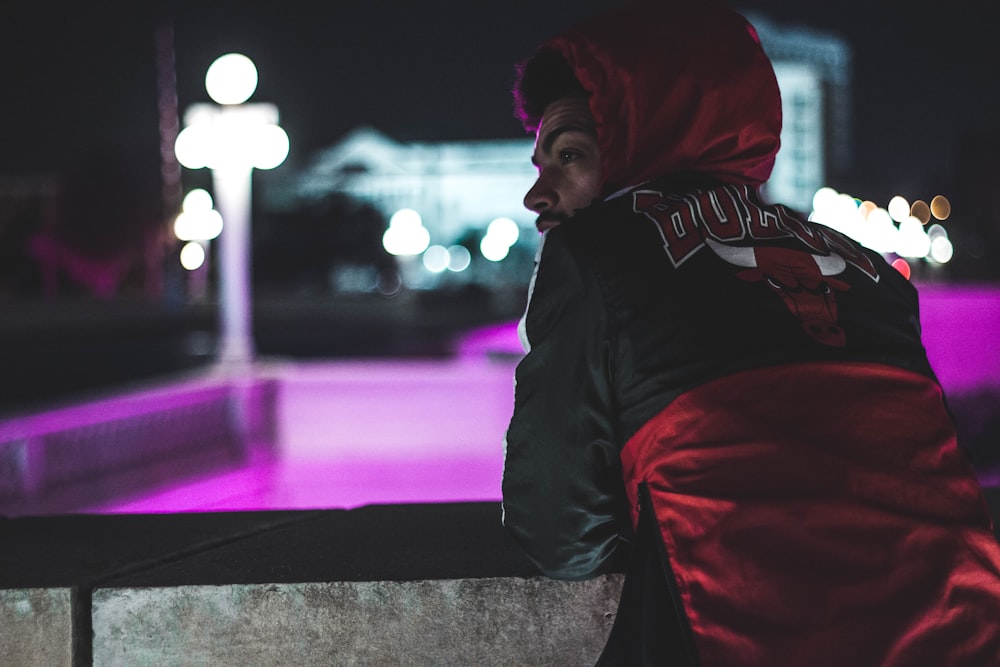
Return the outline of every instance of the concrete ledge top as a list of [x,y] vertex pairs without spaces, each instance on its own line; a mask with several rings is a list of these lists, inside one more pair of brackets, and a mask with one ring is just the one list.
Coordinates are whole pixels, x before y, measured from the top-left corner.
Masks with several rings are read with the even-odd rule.
[[[0,585],[0,589],[66,587],[141,587],[349,581],[410,581],[444,579],[539,576],[537,568],[526,558],[500,524],[501,510],[498,502],[374,505],[348,510],[241,512],[146,515],[78,515],[0,518]],[[994,517],[1000,516],[1000,488],[983,488]],[[625,564],[620,562],[609,571],[622,573]],[[1000,522],[995,522],[994,529],[1000,535]]]
[[417,580],[524,576],[538,576],[538,572],[501,526],[499,502],[392,505],[375,505],[349,510],[335,510],[149,515],[75,515],[0,519],[0,544],[11,546],[0,551],[0,588],[81,587],[141,587],[330,581]]

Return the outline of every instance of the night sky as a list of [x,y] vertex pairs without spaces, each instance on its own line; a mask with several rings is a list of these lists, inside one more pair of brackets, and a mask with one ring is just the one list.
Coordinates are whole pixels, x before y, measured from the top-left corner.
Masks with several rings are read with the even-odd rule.
[[[1,0],[0,5],[0,177],[50,175],[70,164],[85,164],[89,156],[109,145],[133,157],[137,171],[158,171],[157,105],[155,32],[169,17],[174,33],[179,107],[208,99],[203,86],[204,71],[217,56],[230,51],[244,52],[256,62],[261,81],[253,100],[277,103],[292,144],[288,165],[301,165],[357,125],[368,124],[400,140],[434,141],[524,136],[511,114],[509,94],[513,63],[530,53],[540,41],[583,17],[617,5],[619,0],[518,0],[460,3],[431,0],[244,1],[63,3]],[[916,3],[893,0],[847,0],[837,3],[746,0],[735,7],[758,12],[779,25],[802,25],[847,39],[854,53],[853,145],[854,169],[836,186],[884,204],[895,193],[927,199],[948,189],[959,141],[997,126],[1000,115],[1000,55],[987,2]]]

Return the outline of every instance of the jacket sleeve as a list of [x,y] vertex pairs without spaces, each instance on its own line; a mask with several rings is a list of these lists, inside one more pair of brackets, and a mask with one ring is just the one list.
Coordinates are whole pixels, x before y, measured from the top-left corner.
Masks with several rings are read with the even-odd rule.
[[571,253],[560,228],[543,237],[520,333],[526,353],[515,373],[515,406],[506,436],[503,487],[504,525],[546,576],[563,579],[586,579],[607,570],[620,544],[619,533],[629,528],[615,428],[616,422],[614,396],[609,374],[608,318],[594,275]]

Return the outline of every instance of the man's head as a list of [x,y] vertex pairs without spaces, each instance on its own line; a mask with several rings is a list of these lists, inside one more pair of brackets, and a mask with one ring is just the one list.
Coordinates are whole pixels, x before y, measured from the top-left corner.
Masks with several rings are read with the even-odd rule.
[[565,59],[557,52],[542,50],[519,68],[514,90],[516,113],[526,128],[536,133],[536,142],[531,160],[538,170],[538,178],[524,198],[524,206],[538,214],[536,226],[541,232],[564,222],[578,210],[588,206],[600,193],[600,164],[596,126],[588,105],[588,94],[578,82]]
[[[560,214],[564,218],[597,197],[659,177],[692,172],[720,182],[759,185],[768,179],[778,147],[781,124],[780,96],[773,71],[752,26],[717,0],[662,0],[658,2],[629,2],[610,12],[588,20],[549,40],[520,70],[514,90],[516,112],[526,130],[536,133],[535,161],[539,164],[539,180],[525,198],[525,206],[539,212],[550,210],[539,222]],[[546,136],[560,128],[555,121],[591,127],[596,165],[579,186],[553,191],[545,182],[546,155]],[[559,195],[562,202],[551,202],[541,195]]]

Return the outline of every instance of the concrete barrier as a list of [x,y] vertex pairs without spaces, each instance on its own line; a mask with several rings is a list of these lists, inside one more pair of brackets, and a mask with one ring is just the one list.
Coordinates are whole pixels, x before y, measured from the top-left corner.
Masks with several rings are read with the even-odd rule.
[[73,663],[73,596],[71,588],[31,588],[27,589],[0,590],[0,665],[15,667],[37,665],[49,667],[71,667]]
[[[448,503],[440,504],[369,506],[351,510],[165,515],[81,515],[0,519],[0,588],[0,665],[206,665],[561,665],[588,665],[596,659],[612,624],[622,579],[621,568],[585,582],[562,582],[542,578],[500,526],[498,503]],[[989,488],[986,497],[995,514],[1000,508],[1000,489]]]
[[95,590],[93,597],[93,657],[95,665],[239,665],[243,666],[384,665],[475,665],[479,666],[592,665],[600,654],[613,621],[621,585],[621,575],[609,575],[583,582],[560,582],[542,578],[497,578],[445,580],[348,582]]
[[560,582],[541,577],[501,527],[498,502],[367,506],[351,510],[153,515],[78,515],[0,519],[0,544],[14,547],[0,551],[0,665],[212,665],[592,665],[613,622],[621,583],[620,570],[586,582]]

